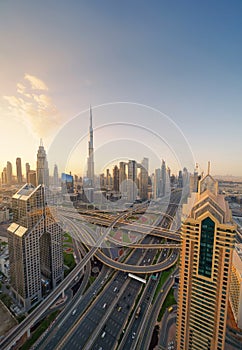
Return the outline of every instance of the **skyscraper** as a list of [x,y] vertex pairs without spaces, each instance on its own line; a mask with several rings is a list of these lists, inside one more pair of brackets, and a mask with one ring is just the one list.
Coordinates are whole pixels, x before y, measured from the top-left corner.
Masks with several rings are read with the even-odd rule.
[[2,185],[6,185],[7,183],[7,169],[5,166],[4,168],[1,175]]
[[148,198],[148,165],[149,161],[148,158],[144,158],[141,163],[140,170],[140,185],[139,183],[140,198],[143,200],[147,200]]
[[127,181],[126,168],[126,163],[124,162],[120,162],[119,165],[119,188],[122,193],[123,193],[127,192],[126,179]]
[[[183,221],[181,232],[182,240],[182,244],[180,260],[180,281],[178,297],[177,332],[177,345],[180,350],[215,350],[220,350],[224,349],[226,326],[227,308],[229,292],[229,284],[231,272],[232,254],[234,245],[235,227],[232,223],[230,210],[227,203],[222,195],[218,194],[218,183],[212,178],[209,173],[199,182],[198,193],[193,193],[188,204],[183,207],[188,210],[187,214],[190,214]],[[191,201],[195,200],[191,208]]]
[[26,182],[28,182],[27,178],[28,180],[28,173],[30,170],[30,164],[28,163],[25,164],[26,174]]
[[22,171],[21,158],[17,157],[19,158],[16,158],[16,168],[17,180],[18,184],[22,184],[23,181],[22,176]]
[[43,185],[36,187],[30,184],[25,184],[12,198],[13,222],[8,229],[9,253],[11,288],[16,299],[22,307],[28,310],[37,302],[42,299],[42,292],[41,279],[47,280],[53,289],[63,278],[63,261],[62,238],[62,230],[54,218],[49,208],[46,204],[45,191]]
[[7,184],[10,185],[12,184],[12,166],[11,162],[8,161],[7,164],[6,170],[7,180]]
[[167,182],[166,173],[166,164],[164,160],[162,160],[161,173],[161,180],[162,188],[161,193],[163,197],[166,193],[166,180]]
[[53,185],[56,187],[60,186],[59,185],[59,181],[58,168],[56,164],[54,165],[53,180]]
[[128,201],[130,202],[134,202],[136,198],[137,194],[137,164],[135,160],[129,160],[128,165],[128,180],[127,185]]
[[113,190],[116,192],[120,191],[119,190],[119,169],[117,165],[115,165],[113,171]]
[[88,150],[88,154],[87,167],[88,165],[87,174],[87,179],[88,177],[91,181],[91,185],[94,186],[94,154],[93,137],[92,118],[92,110],[90,106],[90,118],[89,135]]
[[47,159],[45,150],[43,144],[42,140],[40,140],[40,145],[37,154],[37,170],[36,168],[37,176],[37,184],[43,184],[48,187],[49,185],[49,172]]

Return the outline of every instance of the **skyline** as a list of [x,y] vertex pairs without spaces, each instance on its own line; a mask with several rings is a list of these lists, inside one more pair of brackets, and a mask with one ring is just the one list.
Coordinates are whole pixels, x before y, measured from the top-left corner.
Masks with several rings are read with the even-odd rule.
[[[18,2],[0,3],[2,41],[0,101],[0,112],[2,151],[0,159],[1,171],[8,160],[14,165],[17,157],[21,157],[23,165],[28,162],[35,167],[39,139],[43,138],[45,148],[48,152],[58,132],[76,116],[93,106],[94,142],[95,150],[107,134],[95,132],[95,128],[106,122],[118,123],[123,122],[123,117],[115,113],[111,119],[105,113],[99,116],[94,107],[115,102],[130,102],[148,106],[168,115],[183,133],[194,155],[194,165],[198,163],[202,171],[206,170],[207,160],[212,161],[212,174],[242,176],[240,163],[242,146],[240,132],[242,125],[240,96],[242,91],[240,58],[242,51],[241,39],[242,27],[240,16],[242,5],[238,0],[229,4],[223,1],[218,4],[210,4],[207,0],[201,4],[194,4],[191,0],[181,4],[156,3],[150,6],[144,2],[138,2],[115,4],[108,2],[101,4],[95,1],[89,4],[71,2],[67,4],[45,3],[33,4],[29,1]],[[80,135],[88,135],[88,118],[80,117]],[[132,115],[130,122],[139,125],[145,123],[144,116]],[[88,151],[85,141],[79,151],[86,162]],[[165,150],[159,157],[168,163]],[[111,129],[112,139],[117,140],[117,132]],[[104,163],[99,164],[100,170],[107,162],[100,151]],[[139,133],[135,130],[133,137],[139,137]],[[151,125],[151,129],[157,131],[156,125]],[[124,142],[118,146],[123,148]]]

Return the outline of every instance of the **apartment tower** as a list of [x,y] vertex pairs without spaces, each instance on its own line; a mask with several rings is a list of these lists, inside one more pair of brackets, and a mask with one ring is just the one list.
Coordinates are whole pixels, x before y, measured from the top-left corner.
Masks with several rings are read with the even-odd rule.
[[42,285],[41,281],[46,281],[52,289],[63,279],[63,261],[62,238],[62,229],[56,221],[46,203],[46,198],[44,186],[42,185],[35,187],[31,184],[25,184],[12,198],[13,222],[8,228],[10,272],[11,288],[16,299],[19,303],[27,312],[34,304],[42,299]]
[[218,193],[218,183],[211,176],[208,170],[208,174],[199,183],[197,193],[193,193],[188,203],[184,208],[188,215],[183,221],[181,230],[182,242],[180,261],[180,281],[178,297],[177,332],[177,348],[180,350],[220,350],[224,349],[228,300],[229,294],[229,284],[231,276],[232,254],[234,246],[235,234],[236,227],[232,224],[231,213],[227,203],[222,195]]

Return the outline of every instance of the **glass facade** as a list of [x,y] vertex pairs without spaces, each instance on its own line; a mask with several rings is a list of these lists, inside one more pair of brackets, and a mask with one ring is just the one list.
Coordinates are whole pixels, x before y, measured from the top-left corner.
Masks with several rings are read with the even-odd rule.
[[212,270],[213,253],[214,239],[215,223],[208,217],[201,222],[201,235],[200,244],[199,263],[198,274],[201,275],[205,277],[211,278]]

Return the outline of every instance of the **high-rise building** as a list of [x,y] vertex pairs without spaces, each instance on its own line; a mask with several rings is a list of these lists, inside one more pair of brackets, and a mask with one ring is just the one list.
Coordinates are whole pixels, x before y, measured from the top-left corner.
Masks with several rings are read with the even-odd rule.
[[68,194],[74,193],[74,183],[73,176],[70,174],[62,173],[61,176],[61,183],[62,193],[65,193],[63,194],[70,193]]
[[37,185],[37,176],[36,171],[32,170],[29,170],[28,172],[27,179],[27,183],[31,184],[36,187]]
[[25,184],[12,198],[13,222],[8,229],[9,254],[10,270],[10,281],[13,294],[21,306],[28,310],[37,302],[42,299],[42,289],[41,280],[47,281],[53,289],[63,278],[63,260],[62,237],[62,230],[46,203],[46,194],[43,185],[36,187],[30,184]]
[[120,191],[119,190],[119,169],[117,165],[115,165],[113,171],[113,190],[116,192]]
[[231,307],[234,317],[236,323],[238,328],[242,329],[242,244],[237,244],[233,253],[233,257],[232,272],[231,277],[230,292],[230,296],[229,298]]
[[166,183],[167,179],[166,172],[166,164],[164,160],[162,160],[161,171],[161,182],[162,188],[161,193],[163,197],[166,193]]
[[154,180],[154,191],[153,189],[154,195],[154,199],[156,199],[160,197],[162,192],[162,188],[161,175],[161,169],[159,168],[157,169],[155,169]]
[[140,198],[143,200],[147,200],[148,198],[148,174],[149,160],[148,158],[144,158],[141,163],[140,170],[140,175],[139,190]]
[[135,160],[129,160],[128,165],[128,177],[127,188],[128,200],[129,202],[133,202],[136,200],[137,194],[137,164]]
[[8,161],[7,164],[6,170],[7,180],[7,184],[10,185],[12,184],[12,166],[11,162]]
[[59,185],[59,181],[58,168],[56,164],[54,165],[53,180],[53,185],[56,187],[60,186]]
[[18,184],[22,184],[23,181],[22,176],[22,171],[21,158],[17,157],[19,158],[16,158],[16,168],[17,180]]
[[2,172],[1,177],[2,185],[6,185],[7,183],[7,169],[5,166]]
[[36,169],[37,175],[37,184],[43,184],[48,187],[49,185],[49,174],[48,163],[45,150],[43,144],[42,140],[40,140],[40,145],[37,154],[37,165]]
[[227,203],[222,195],[218,193],[218,184],[211,176],[209,172],[199,183],[198,193],[193,193],[188,203],[184,207],[184,214],[188,215],[183,220],[181,231],[182,243],[180,259],[180,280],[178,296],[177,331],[177,347],[180,350],[220,350],[224,349],[226,327],[227,309],[229,293],[229,284],[231,275],[232,255],[235,237],[235,227],[232,222],[231,213]]
[[87,178],[91,180],[91,184],[93,188],[94,185],[94,151],[93,140],[93,136],[92,117],[92,110],[90,106],[90,117],[89,136],[88,148],[87,173]]
[[119,188],[122,193],[123,193],[127,192],[126,179],[127,181],[126,167],[127,163],[123,162],[120,162],[119,165]]
[[179,170],[178,179],[178,188],[182,188],[183,186],[183,175],[182,170]]
[[27,178],[28,180],[28,173],[30,170],[30,164],[28,163],[25,164],[26,174],[26,182],[28,182]]

